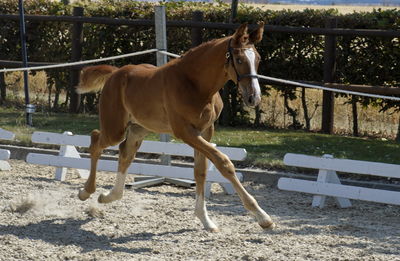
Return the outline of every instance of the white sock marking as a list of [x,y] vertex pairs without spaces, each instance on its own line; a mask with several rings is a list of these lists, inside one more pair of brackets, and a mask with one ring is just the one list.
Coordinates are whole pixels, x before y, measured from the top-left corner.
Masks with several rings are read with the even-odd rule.
[[200,220],[207,231],[208,230],[217,230],[217,227],[211,219],[209,218],[206,207],[205,202],[204,196],[196,194],[195,214]]

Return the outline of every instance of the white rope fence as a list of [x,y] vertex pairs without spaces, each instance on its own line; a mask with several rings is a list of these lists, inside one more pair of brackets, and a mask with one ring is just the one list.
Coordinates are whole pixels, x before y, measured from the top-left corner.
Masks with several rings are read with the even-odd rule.
[[262,75],[258,75],[259,78],[271,81],[302,87],[311,88],[330,91],[340,93],[355,95],[368,97],[384,99],[388,99],[398,101],[400,101],[400,97],[396,97],[380,95],[364,93],[360,92],[342,90],[333,88],[310,84],[297,82],[293,81],[280,79],[278,78],[270,77]]
[[171,53],[167,51],[158,50],[159,53],[169,56],[176,58],[180,58],[182,56],[180,55],[176,55],[178,54]]
[[87,64],[96,63],[104,61],[112,60],[130,57],[146,54],[156,52],[159,50],[157,49],[148,49],[150,50],[136,52],[128,54],[114,56],[103,58],[75,62],[50,65],[31,67],[20,68],[4,69],[0,69],[0,73],[3,72],[10,72],[23,71],[40,70],[56,68],[64,67],[68,67]]
[[[54,68],[67,67],[95,63],[105,61],[118,59],[136,56],[151,53],[157,52],[162,54],[176,58],[182,57],[176,54],[161,50],[155,49],[148,49],[150,50],[141,51],[128,54],[121,55],[89,60],[83,61],[51,65],[31,67],[21,68],[4,69],[0,69],[0,73],[5,72],[27,71],[49,69]],[[396,101],[400,101],[400,97],[396,97],[380,95],[364,93],[360,92],[353,91],[349,91],[326,87],[312,84],[303,83],[287,80],[266,76],[262,75],[258,75],[259,78],[262,79],[275,82],[302,87],[311,88],[330,91],[340,93],[369,97],[375,98],[392,100]]]
[[[400,101],[400,97],[396,97],[380,95],[364,93],[360,92],[342,90],[338,89],[332,88],[316,85],[303,83],[287,80],[271,77],[266,76],[262,75],[258,75],[259,78],[271,81],[302,87],[311,88],[330,91],[340,93],[369,97],[376,98],[384,99],[388,99],[398,101]],[[181,57],[182,56],[178,55],[165,51],[157,51],[160,53],[177,58]]]

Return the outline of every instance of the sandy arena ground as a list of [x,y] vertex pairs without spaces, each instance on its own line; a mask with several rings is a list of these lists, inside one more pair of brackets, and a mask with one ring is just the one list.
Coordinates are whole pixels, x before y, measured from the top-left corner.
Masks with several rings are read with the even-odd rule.
[[100,172],[98,180],[98,190],[88,202],[80,202],[75,194],[85,181],[70,171],[66,182],[54,181],[54,168],[26,164],[22,161],[11,160],[13,171],[0,171],[0,260],[189,260],[400,260],[400,207],[365,202],[353,201],[354,207],[347,209],[338,209],[331,202],[326,209],[311,208],[311,195],[281,191],[268,185],[245,183],[246,187],[258,200],[260,204],[278,223],[278,227],[273,231],[263,231],[243,208],[237,196],[228,196],[223,194],[218,185],[213,185],[213,194],[208,203],[209,213],[222,231],[218,233],[210,233],[203,231],[200,222],[194,218],[194,189],[183,188],[167,185],[136,190],[126,190],[124,197],[121,201],[99,206],[96,202],[99,193],[111,188],[115,176]]

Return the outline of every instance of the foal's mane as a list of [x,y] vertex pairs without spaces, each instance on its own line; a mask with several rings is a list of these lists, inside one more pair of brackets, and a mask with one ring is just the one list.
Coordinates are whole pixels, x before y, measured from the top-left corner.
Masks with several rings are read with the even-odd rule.
[[189,58],[193,55],[199,54],[198,53],[198,51],[202,49],[206,49],[213,45],[214,45],[218,42],[221,42],[228,38],[229,37],[224,37],[226,38],[220,38],[211,40],[203,43],[197,46],[190,49],[183,54],[182,54],[180,59],[174,59],[173,61],[177,62],[181,60],[182,59]]

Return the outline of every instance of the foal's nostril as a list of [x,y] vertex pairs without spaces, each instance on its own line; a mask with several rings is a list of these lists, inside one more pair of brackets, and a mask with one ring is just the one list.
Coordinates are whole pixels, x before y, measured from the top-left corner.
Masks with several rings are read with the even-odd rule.
[[250,97],[249,95],[248,102],[249,105],[253,105],[254,103],[254,97],[252,94]]

